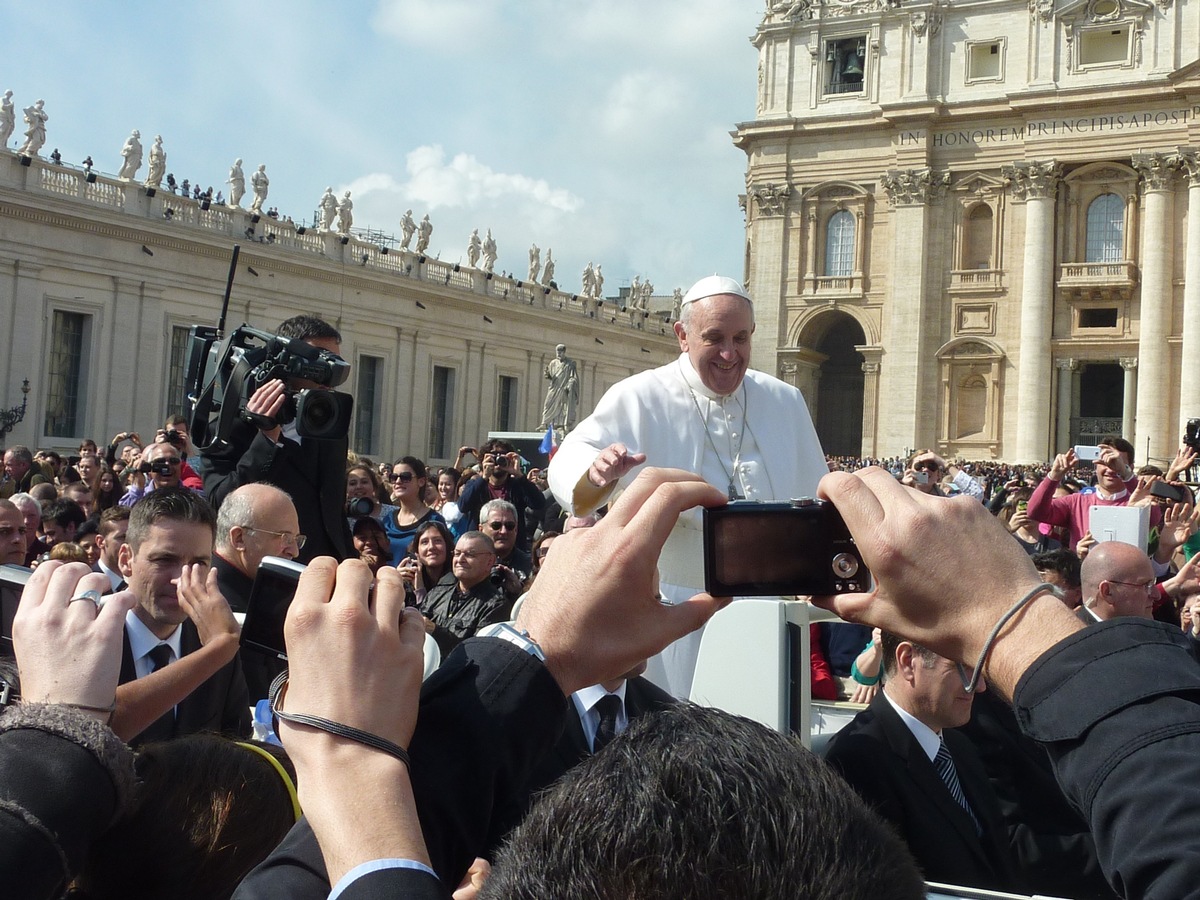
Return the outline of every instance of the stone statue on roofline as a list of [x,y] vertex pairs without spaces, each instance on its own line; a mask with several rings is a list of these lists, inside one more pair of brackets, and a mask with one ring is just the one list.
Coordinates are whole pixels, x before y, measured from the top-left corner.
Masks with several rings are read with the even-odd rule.
[[143,186],[149,188],[156,189],[160,187],[165,173],[166,156],[161,135],[156,135],[149,154],[149,170]]
[[245,182],[244,173],[242,167],[242,158],[237,158],[231,167],[227,181],[230,186],[228,205],[234,208],[239,208],[241,200],[245,192]]

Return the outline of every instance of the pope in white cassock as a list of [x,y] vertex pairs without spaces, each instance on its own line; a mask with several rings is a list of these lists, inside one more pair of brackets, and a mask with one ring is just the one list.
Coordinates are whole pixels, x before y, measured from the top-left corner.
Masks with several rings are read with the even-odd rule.
[[[754,323],[753,303],[741,284],[732,278],[714,275],[699,280],[683,297],[680,316],[674,327],[682,353],[674,362],[620,381],[605,393],[592,414],[568,434],[549,465],[549,485],[561,505],[581,517],[610,501],[622,478],[645,463],[693,471],[737,500],[774,501],[815,495],[818,482],[828,469],[806,405],[799,390],[767,374],[748,369]],[[662,593],[671,604],[681,602],[703,590],[701,510],[684,512],[673,529],[659,560]],[[697,631],[668,648],[650,663],[647,676],[681,698],[689,695],[702,631]]]

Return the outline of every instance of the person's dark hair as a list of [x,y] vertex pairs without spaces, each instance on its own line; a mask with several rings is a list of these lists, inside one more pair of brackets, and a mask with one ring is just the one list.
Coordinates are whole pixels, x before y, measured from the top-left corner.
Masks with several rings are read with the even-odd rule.
[[58,480],[60,485],[64,486],[74,483],[82,482],[82,478],[77,469],[72,465],[66,465],[59,471]]
[[394,562],[392,555],[391,543],[382,524],[372,516],[361,516],[355,520],[352,530],[352,536],[358,537],[367,532],[375,533],[383,556],[382,562],[387,565]]
[[177,429],[181,426],[190,432],[190,424],[188,419],[184,416],[180,414],[174,414],[167,417],[163,425],[164,430]]
[[[140,783],[136,805],[94,844],[78,883],[88,897],[98,900],[154,900],[167,897],[177,900],[206,900],[229,897],[246,874],[272,851],[296,821],[290,793],[280,773],[257,752],[223,737],[197,734],[143,747],[136,760],[136,772]],[[265,743],[254,744],[280,761],[294,785],[295,770],[281,749]]]
[[[92,488],[93,511],[101,511],[117,506],[123,493],[120,480],[106,462],[101,461],[95,483]],[[112,476],[113,486],[108,492],[101,489],[101,482],[105,474]]]
[[935,653],[921,645],[886,631],[881,631],[881,648],[883,659],[883,668],[886,676],[895,676],[897,669],[896,650],[901,642],[906,642],[912,645],[915,655],[922,659],[924,666],[930,666],[937,657]]
[[1126,456],[1129,463],[1132,467],[1135,457],[1135,449],[1132,443],[1119,436],[1110,435],[1102,437],[1097,444],[1110,446],[1117,450]]
[[62,457],[57,451],[50,449],[46,449],[44,450],[39,450],[38,454],[57,465],[61,465],[62,461]]
[[413,456],[403,456],[396,460],[393,465],[393,470],[400,465],[405,465],[412,469],[416,479],[426,479],[428,475],[427,469],[423,461]]
[[1136,474],[1139,476],[1152,476],[1163,477],[1165,473],[1160,467],[1152,464],[1146,464],[1137,469]]
[[451,570],[451,564],[455,541],[449,529],[443,522],[431,519],[421,524],[415,531],[410,545],[412,553],[416,553],[421,536],[428,530],[436,530],[441,535],[446,547],[446,558],[441,571],[435,572],[429,569],[425,564],[421,563],[422,582],[428,590]]
[[98,522],[98,533],[106,537],[115,531],[116,527],[114,523],[123,522],[128,522],[130,518],[130,511],[129,507],[115,506],[104,510],[100,514]]
[[636,718],[627,731],[604,749],[573,769],[539,799],[522,824],[507,838],[480,895],[483,900],[563,897],[716,900],[720,898],[802,897],[813,900],[850,897],[877,900],[918,900],[926,896],[920,872],[903,842],[829,766],[791,737],[717,709],[680,702],[654,714]]
[[42,522],[53,521],[61,528],[66,528],[73,524],[77,528],[88,518],[79,504],[72,500],[64,498],[59,498],[42,505]]
[[1031,560],[1038,571],[1053,571],[1061,574],[1066,585],[1073,588],[1081,586],[1081,578],[1080,574],[1082,562],[1074,552],[1064,549],[1057,549],[1034,554]]
[[493,438],[480,445],[479,450],[480,457],[488,453],[500,453],[504,454],[516,452],[516,448],[509,442],[505,440],[497,438]]
[[126,541],[135,554],[153,525],[161,520],[192,523],[206,525],[216,535],[216,515],[206,500],[190,489],[179,487],[158,488],[147,494],[132,507]]
[[340,344],[342,340],[340,332],[330,324],[319,318],[309,315],[297,315],[284,320],[275,331],[278,335],[295,340],[306,341],[313,339],[332,339]]
[[389,498],[384,488],[382,480],[376,469],[368,462],[364,463],[361,459],[359,462],[348,465],[347,470],[347,477],[351,472],[358,471],[364,472],[372,483],[375,500],[380,503],[386,502]]
[[[563,535],[557,531],[548,531],[543,533],[533,542],[532,549],[532,575],[536,575],[539,571],[541,567],[541,558],[538,551],[541,546],[548,541]],[[533,582],[531,576],[530,582]]]

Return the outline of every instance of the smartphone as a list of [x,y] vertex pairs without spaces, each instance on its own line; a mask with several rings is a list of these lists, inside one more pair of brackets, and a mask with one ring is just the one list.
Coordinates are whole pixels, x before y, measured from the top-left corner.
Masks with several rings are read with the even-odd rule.
[[1027,510],[1028,501],[1022,500],[1017,502],[1016,506],[1016,510],[1021,513],[1025,513]]
[[1077,460],[1092,462],[1099,460],[1101,451],[1100,446],[1080,445],[1075,445],[1073,449]]
[[703,526],[705,590],[714,596],[828,595],[869,590],[873,579],[839,513],[831,503],[810,498],[802,498],[786,503],[763,503],[740,501],[704,511]]
[[305,571],[306,565],[285,558],[268,556],[263,559],[256,575],[247,604],[247,610],[240,637],[241,646],[283,660],[287,660],[284,632],[284,624],[288,609],[294,597],[300,575]]
[[1185,487],[1160,480],[1153,483],[1150,490],[1152,496],[1167,499],[1174,503],[1184,503],[1191,504],[1195,501],[1189,490]]
[[927,485],[929,482],[930,477],[927,471],[920,470],[913,471],[913,479],[916,484]]

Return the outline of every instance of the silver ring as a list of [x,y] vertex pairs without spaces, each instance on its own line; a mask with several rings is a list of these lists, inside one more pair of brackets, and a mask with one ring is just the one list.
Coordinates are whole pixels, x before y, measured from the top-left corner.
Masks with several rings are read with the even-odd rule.
[[102,598],[102,594],[96,590],[88,590],[73,598],[67,603],[69,605],[75,602],[85,600],[93,602],[98,608]]

